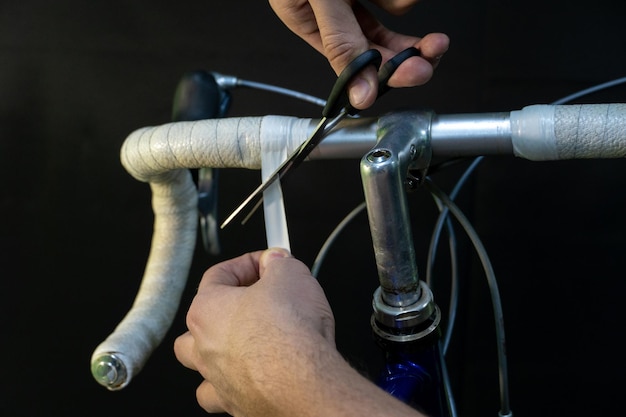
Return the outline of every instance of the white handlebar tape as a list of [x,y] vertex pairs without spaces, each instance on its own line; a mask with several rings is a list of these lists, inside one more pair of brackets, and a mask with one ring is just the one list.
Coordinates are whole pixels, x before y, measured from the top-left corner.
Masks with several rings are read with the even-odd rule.
[[276,136],[280,137],[290,152],[300,144],[291,138],[300,138],[303,132],[309,132],[310,119],[302,119],[289,116],[264,116],[262,117],[250,117],[213,119],[197,121],[171,123],[159,126],[142,128],[130,134],[123,145],[121,153],[122,164],[131,175],[140,181],[151,182],[160,176],[174,169],[210,167],[215,168],[238,168],[261,169],[261,136],[269,137]]
[[123,388],[142,367],[154,349],[161,343],[175,316],[185,286],[195,244],[198,218],[197,211],[197,192],[188,170],[170,171],[167,183],[151,183],[152,197],[152,204],[154,212],[154,229],[150,251],[140,288],[131,309],[111,334],[94,351],[92,357],[92,373],[101,384],[112,390]]
[[221,119],[174,123],[140,129],[130,134],[121,148],[121,163],[134,178],[149,183],[152,190],[152,203],[154,214],[154,230],[150,253],[139,290],[131,309],[117,327],[92,353],[92,372],[97,381],[111,390],[122,389],[139,372],[153,351],[162,341],[178,310],[181,295],[185,287],[194,251],[198,220],[197,191],[188,169],[205,167],[261,169],[261,141],[271,136],[275,148],[280,139],[290,154],[309,132],[310,119],[302,119],[286,116],[267,116],[260,117]]
[[626,103],[614,104],[552,105],[535,105],[526,107],[519,111],[513,111],[510,115],[512,140],[515,155],[534,161],[597,158],[620,158],[626,156]]

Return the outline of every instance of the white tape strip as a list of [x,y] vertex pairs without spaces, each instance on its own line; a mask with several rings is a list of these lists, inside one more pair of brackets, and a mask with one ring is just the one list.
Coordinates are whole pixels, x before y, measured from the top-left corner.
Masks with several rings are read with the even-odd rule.
[[537,161],[558,159],[555,133],[554,132],[554,106],[546,105],[534,105],[525,107],[521,110],[517,111],[512,111],[510,115],[512,141],[515,155],[527,159]]
[[[291,127],[280,117],[275,118],[270,116],[263,119],[261,127],[261,160],[262,166],[261,173],[263,182],[286,160],[289,155],[288,149],[292,149],[291,143],[293,139],[290,134],[275,134]],[[291,251],[282,190],[278,179],[264,191],[263,200],[267,243],[268,247],[280,247]],[[265,134],[265,132],[274,132],[274,134]]]

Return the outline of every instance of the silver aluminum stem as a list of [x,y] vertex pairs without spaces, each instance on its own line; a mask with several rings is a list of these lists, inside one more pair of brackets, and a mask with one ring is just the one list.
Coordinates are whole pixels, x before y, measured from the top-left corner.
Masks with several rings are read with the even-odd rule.
[[397,113],[381,118],[379,124],[379,144],[361,159],[361,173],[375,255],[383,301],[393,307],[403,307],[415,303],[420,297],[420,286],[406,198],[405,182],[409,167],[414,165],[430,156],[429,135],[431,113],[421,112]]

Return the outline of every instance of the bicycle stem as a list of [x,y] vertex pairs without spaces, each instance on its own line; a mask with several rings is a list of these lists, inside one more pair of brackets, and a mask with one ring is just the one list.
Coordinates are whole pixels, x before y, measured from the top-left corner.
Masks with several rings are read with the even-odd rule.
[[362,158],[360,167],[371,232],[383,301],[388,305],[394,307],[404,307],[415,303],[420,297],[420,288],[407,204],[405,183],[410,165],[420,169],[426,169],[431,158],[431,153],[429,137],[431,113],[413,113],[411,118],[404,113],[398,113],[381,118],[379,122],[379,139],[377,145]]
[[375,333],[382,338],[394,342],[404,342],[418,340],[436,331],[440,318],[439,310],[426,283],[419,279],[406,194],[407,180],[409,169],[419,170],[425,175],[432,156],[430,134],[433,112],[424,112],[407,113],[399,112],[383,117],[379,120],[377,145],[363,156],[360,167],[369,223],[380,286],[374,293],[372,326]]
[[407,113],[400,112],[383,117],[379,121],[377,145],[361,159],[361,174],[380,285],[374,294],[371,325],[379,345],[385,353],[386,363],[378,382],[382,388],[408,404],[436,417],[446,417],[453,413],[444,385],[443,359],[440,347],[440,311],[427,284],[419,279],[409,217],[406,190],[408,183],[409,169],[419,170],[421,178],[425,176],[432,157],[430,134],[434,114],[430,112],[411,112],[411,117],[407,117]]

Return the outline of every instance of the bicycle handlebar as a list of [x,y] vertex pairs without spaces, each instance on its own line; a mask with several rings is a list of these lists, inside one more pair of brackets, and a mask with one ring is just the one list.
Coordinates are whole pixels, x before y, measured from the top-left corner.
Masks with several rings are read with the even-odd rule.
[[[152,244],[142,283],[132,308],[109,337],[96,348],[92,356],[92,373],[99,383],[112,390],[123,388],[142,367],[151,353],[160,343],[172,322],[185,286],[195,244],[197,224],[197,191],[188,169],[205,167],[261,169],[261,142],[267,140],[280,140],[290,153],[306,139],[316,125],[315,120],[283,116],[264,116],[216,119],[188,122],[179,122],[140,129],[130,134],[124,143],[121,152],[121,160],[126,170],[136,179],[149,183],[153,194],[152,204],[155,216]],[[487,155],[513,155],[535,161],[589,158],[620,158],[626,156],[626,104],[591,104],[587,105],[536,105],[510,112],[446,115],[432,115],[429,131],[433,158]],[[310,154],[309,159],[360,158],[376,145],[378,118],[350,119],[341,124]]]

